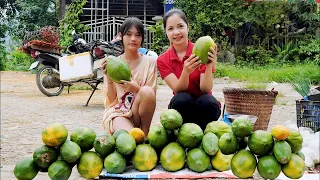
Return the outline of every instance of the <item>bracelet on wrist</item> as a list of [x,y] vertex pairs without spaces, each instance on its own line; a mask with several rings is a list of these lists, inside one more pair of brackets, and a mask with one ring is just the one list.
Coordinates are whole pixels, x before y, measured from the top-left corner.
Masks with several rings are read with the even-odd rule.
[[108,84],[113,84],[113,82],[108,82]]

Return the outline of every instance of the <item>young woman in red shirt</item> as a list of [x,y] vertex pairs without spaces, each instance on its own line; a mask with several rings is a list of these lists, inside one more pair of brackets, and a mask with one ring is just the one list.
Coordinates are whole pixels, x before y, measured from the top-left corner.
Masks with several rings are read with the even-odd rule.
[[196,123],[204,130],[207,124],[212,121],[216,121],[220,116],[221,113],[220,104],[212,94],[213,80],[212,76],[215,68],[217,50],[212,48],[208,55],[209,63],[205,65],[201,64],[200,59],[191,53],[194,45],[188,38],[188,22],[184,12],[178,9],[172,9],[166,13],[163,18],[163,23],[165,31],[171,45],[170,49],[158,57],[157,64],[161,77],[172,90],[174,95],[169,104],[169,109],[175,109],[182,115],[184,123],[189,122]]

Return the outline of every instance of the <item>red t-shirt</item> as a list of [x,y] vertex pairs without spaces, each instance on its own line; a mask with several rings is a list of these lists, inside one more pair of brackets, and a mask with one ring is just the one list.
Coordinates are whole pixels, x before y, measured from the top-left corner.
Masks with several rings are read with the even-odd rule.
[[[167,76],[172,73],[175,74],[178,79],[180,78],[183,69],[184,61],[190,57],[192,53],[192,50],[194,45],[189,39],[188,44],[188,48],[186,54],[183,58],[184,59],[180,60],[175,51],[173,46],[168,50],[164,53],[158,57],[157,63],[158,69],[163,80],[166,76]],[[197,98],[204,94],[200,91],[200,75],[201,73],[205,73],[206,67],[206,65],[202,65],[199,70],[198,68],[196,69],[190,74],[189,79],[189,84],[186,92],[190,94],[194,97]],[[212,72],[214,72],[214,68],[213,67]],[[211,95],[211,90],[210,93]]]

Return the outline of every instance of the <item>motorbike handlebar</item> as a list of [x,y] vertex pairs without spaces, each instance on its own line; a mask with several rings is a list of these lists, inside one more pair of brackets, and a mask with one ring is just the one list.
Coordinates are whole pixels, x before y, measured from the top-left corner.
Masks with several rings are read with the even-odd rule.
[[68,47],[68,51],[71,53],[76,53],[76,54],[85,52],[89,52],[94,55],[94,51],[96,47],[100,47],[105,54],[121,54],[119,53],[123,50],[115,43],[112,43],[99,39],[88,43],[83,39],[78,36],[75,32],[72,33],[73,37],[72,46],[70,46]]

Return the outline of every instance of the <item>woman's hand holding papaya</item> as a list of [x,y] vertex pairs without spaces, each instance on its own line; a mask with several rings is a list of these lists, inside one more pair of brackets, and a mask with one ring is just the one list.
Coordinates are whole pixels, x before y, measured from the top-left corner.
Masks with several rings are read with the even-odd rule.
[[193,54],[190,57],[184,61],[184,67],[182,73],[182,74],[185,73],[186,75],[190,75],[195,69],[200,67],[201,65],[201,61],[199,59],[199,57],[198,57]]
[[108,84],[112,84],[113,82],[109,77],[107,74],[106,66],[107,64],[107,58],[104,58],[103,62],[101,63],[101,67],[102,71],[105,75],[106,78],[107,76],[107,80]]
[[140,87],[140,86],[137,82],[133,80],[129,81],[122,80],[120,81],[124,84],[119,84],[124,90],[126,92],[130,92],[137,93],[139,91]]
[[211,52],[208,52],[208,61],[209,59],[207,66],[207,68],[213,69],[211,68],[216,66],[217,58],[217,49],[212,47],[210,48]]

